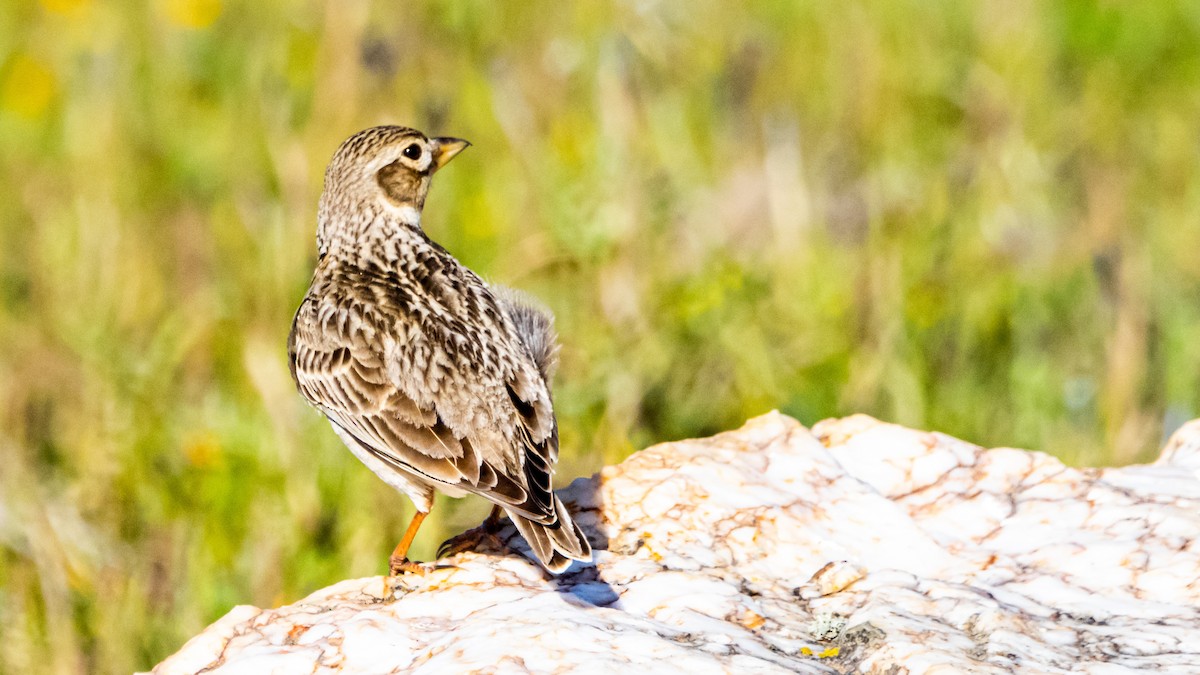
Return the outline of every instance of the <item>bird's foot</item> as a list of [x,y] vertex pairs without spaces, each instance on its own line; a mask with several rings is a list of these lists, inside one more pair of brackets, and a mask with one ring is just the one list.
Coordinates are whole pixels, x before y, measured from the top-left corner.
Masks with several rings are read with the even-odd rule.
[[480,548],[493,551],[504,551],[506,547],[496,534],[495,529],[491,528],[485,522],[485,525],[466,531],[447,540],[440,545],[437,554],[438,559],[445,558],[465,552],[478,552]]
[[405,574],[414,574],[420,576],[425,576],[426,570],[421,564],[408,560],[407,557],[392,555],[389,560],[389,569],[391,577],[398,577]]

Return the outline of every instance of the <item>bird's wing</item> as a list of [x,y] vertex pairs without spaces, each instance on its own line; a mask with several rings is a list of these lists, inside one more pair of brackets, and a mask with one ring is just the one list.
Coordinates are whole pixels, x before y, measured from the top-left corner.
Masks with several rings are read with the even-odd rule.
[[[559,440],[548,388],[529,349],[522,341],[505,306],[479,282],[468,299],[437,298],[431,303],[436,311],[406,305],[405,294],[376,284],[364,297],[362,289],[310,294],[297,312],[289,342],[290,365],[300,393],[368,451],[393,467],[419,475],[434,483],[476,493],[537,522],[555,522],[551,477]],[[451,310],[450,306],[469,315],[464,319]]]

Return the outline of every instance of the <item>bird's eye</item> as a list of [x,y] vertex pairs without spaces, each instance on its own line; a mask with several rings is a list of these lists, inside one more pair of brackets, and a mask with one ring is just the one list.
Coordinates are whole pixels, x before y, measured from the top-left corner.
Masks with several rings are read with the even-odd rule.
[[422,149],[419,144],[413,143],[406,147],[403,151],[403,155],[410,160],[418,160],[422,154]]

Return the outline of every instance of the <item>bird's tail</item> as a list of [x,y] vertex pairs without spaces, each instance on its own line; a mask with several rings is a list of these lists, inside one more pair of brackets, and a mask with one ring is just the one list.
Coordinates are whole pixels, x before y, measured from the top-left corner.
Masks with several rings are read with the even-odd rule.
[[557,574],[568,568],[572,560],[587,562],[591,561],[591,547],[583,532],[574,522],[565,506],[559,498],[552,493],[556,517],[554,522],[547,524],[537,522],[510,511],[507,514],[543,566],[550,572]]

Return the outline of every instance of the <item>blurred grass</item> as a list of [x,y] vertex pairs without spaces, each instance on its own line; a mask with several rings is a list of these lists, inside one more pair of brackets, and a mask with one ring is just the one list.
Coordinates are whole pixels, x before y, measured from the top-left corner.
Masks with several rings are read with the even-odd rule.
[[[390,121],[471,139],[476,145],[438,178],[427,208],[426,230],[484,276],[533,291],[555,309],[565,347],[557,387],[566,481],[654,441],[709,434],[776,407],[805,421],[859,412],[980,442],[1041,448],[1078,464],[1148,460],[1167,432],[1200,409],[1200,131],[1200,5],[1193,3],[719,2],[443,3],[282,2],[41,0],[0,6],[0,624],[0,672],[117,672],[149,667],[235,603],[280,604],[341,578],[378,574],[412,507],[359,465],[292,389],[283,350],[290,319],[312,272],[316,204],[323,166],[340,140],[363,126]],[[443,502],[420,536],[418,556],[483,515],[482,503]]]

